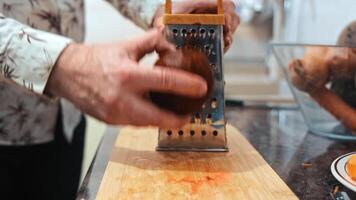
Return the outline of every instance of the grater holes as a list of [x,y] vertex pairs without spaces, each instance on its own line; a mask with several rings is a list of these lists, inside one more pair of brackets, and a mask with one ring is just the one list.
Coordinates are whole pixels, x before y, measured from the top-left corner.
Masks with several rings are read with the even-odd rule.
[[214,136],[218,136],[218,131],[214,130],[213,133]]
[[195,131],[194,130],[190,130],[190,135],[193,136],[195,135]]
[[175,28],[171,31],[175,34],[173,35],[177,35],[179,31],[177,31],[179,30]]
[[213,70],[214,69],[216,68],[216,65],[213,63],[211,63],[210,66]]
[[212,46],[208,44],[206,45],[204,45],[205,54],[206,52],[208,56],[209,55],[212,53]]
[[208,133],[204,130],[202,130],[201,133],[202,136],[204,136]]
[[192,29],[189,31],[193,34],[194,34],[198,31],[196,29]]
[[201,33],[199,34],[205,34],[206,32],[206,31],[204,28],[200,28],[199,32]]
[[181,32],[184,36],[187,32],[187,29],[182,29]]
[[199,31],[199,37],[204,39],[206,36],[206,30],[204,28],[200,28]]
[[171,136],[172,135],[172,131],[170,130],[168,130],[167,133],[168,136]]
[[179,130],[178,133],[181,137],[184,133],[183,130]]
[[191,36],[192,34],[190,29],[188,32],[187,30],[186,36]]
[[215,98],[214,97],[211,101],[211,108],[215,109],[216,107],[217,109],[217,99]]
[[209,36],[213,39],[215,36],[215,30],[214,29],[210,29],[209,32]]
[[207,124],[211,124],[212,122],[212,114],[208,113],[210,114],[207,114],[206,119],[207,120],[205,120]]
[[201,119],[200,121],[200,114],[198,113],[196,113],[194,117],[194,122],[196,123],[200,123]]

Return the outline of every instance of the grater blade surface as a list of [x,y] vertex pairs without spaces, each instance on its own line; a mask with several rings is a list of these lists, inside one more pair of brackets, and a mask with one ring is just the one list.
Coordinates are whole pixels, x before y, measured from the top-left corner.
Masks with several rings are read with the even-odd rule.
[[[175,44],[177,49],[187,44],[191,48],[192,48],[202,51],[207,55],[213,72],[214,82],[213,90],[210,96],[203,106],[200,112],[191,114],[191,122],[178,129],[160,129],[159,132],[157,150],[162,151],[214,151],[221,152],[228,151],[225,126],[226,122],[224,112],[225,108],[224,89],[223,67],[222,56],[223,52],[222,48],[223,30],[223,25],[195,24],[171,24],[166,26],[165,34],[168,40]],[[189,102],[181,102],[184,103],[189,104]]]

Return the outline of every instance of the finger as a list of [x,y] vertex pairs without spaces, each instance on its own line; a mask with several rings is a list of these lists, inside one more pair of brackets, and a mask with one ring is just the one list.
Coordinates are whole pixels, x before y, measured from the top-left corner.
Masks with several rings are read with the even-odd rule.
[[[205,14],[216,14],[216,10],[217,2],[216,0],[197,0],[193,1],[189,0],[183,0],[185,1],[175,3],[175,5],[173,8],[173,13],[186,13]],[[224,1],[224,9],[226,14],[230,9],[234,10],[235,8],[235,4],[231,1]]]
[[240,19],[239,18],[239,17],[235,11],[235,4],[231,1],[224,1],[224,6],[225,20],[224,33],[230,32],[233,33],[235,32],[239,24]]
[[144,67],[138,69],[132,68],[128,69],[132,71],[127,72],[129,79],[128,77],[127,83],[132,87],[136,89],[145,91],[149,90],[158,91],[175,94],[196,98],[206,95],[207,89],[207,83],[203,78],[198,75],[175,69],[164,67],[156,66],[152,68]]
[[215,0],[195,0],[197,1],[193,1],[193,5],[191,5],[195,8],[209,8],[214,6],[215,8],[217,5],[217,1]]
[[230,32],[233,33],[235,32],[240,22],[239,16],[235,13],[233,12],[229,14],[226,14],[225,16],[225,20],[224,33]]
[[133,40],[127,43],[129,45],[130,53],[134,60],[138,61],[139,60],[147,54],[153,52],[155,49],[157,52],[170,51],[174,51],[175,47],[170,43],[166,40],[163,34],[160,30],[156,29],[152,29],[144,34],[144,35]]
[[230,32],[233,33],[235,32],[240,23],[240,18],[237,14],[233,12],[231,16],[231,25]]
[[225,34],[229,32],[230,32],[231,28],[231,16],[229,15],[225,15],[225,24],[223,28],[223,30],[224,34]]
[[189,118],[185,116],[183,117],[177,116],[172,113],[160,109],[151,103],[143,99],[133,96],[128,96],[126,100],[127,104],[126,108],[127,112],[127,123],[138,126],[145,126],[150,125],[157,126],[163,128],[178,128],[189,122]]
[[177,14],[184,14],[193,13],[196,9],[200,9],[203,10],[206,8],[211,8],[215,6],[216,6],[216,0],[197,0],[193,1],[189,0],[187,0],[180,2],[176,2],[173,7],[172,13]]
[[163,21],[163,17],[160,17],[154,21],[153,26],[155,28],[159,30],[159,32],[162,32],[163,34],[164,29],[165,25],[164,27]]
[[232,33],[228,33],[226,37],[224,39],[224,52],[227,52],[228,50],[231,46],[233,40],[231,34]]

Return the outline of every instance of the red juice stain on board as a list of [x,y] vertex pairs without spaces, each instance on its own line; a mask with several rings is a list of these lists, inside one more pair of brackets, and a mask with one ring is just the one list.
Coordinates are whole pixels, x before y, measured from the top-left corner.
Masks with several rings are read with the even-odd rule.
[[200,177],[189,176],[185,176],[182,178],[176,178],[171,175],[166,173],[166,179],[168,183],[181,184],[185,185],[189,185],[192,194],[196,194],[203,185],[216,186],[217,186],[225,182],[227,178],[227,174],[226,173],[222,173],[218,172],[220,173],[212,173],[208,175]]

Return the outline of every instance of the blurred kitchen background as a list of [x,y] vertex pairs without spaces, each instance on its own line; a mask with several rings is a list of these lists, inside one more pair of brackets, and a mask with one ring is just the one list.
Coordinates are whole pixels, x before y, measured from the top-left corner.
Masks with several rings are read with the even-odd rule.
[[[339,34],[344,27],[351,22],[356,20],[356,0],[238,0],[239,4],[236,9],[241,18],[241,23],[234,37],[234,42],[229,52],[225,55],[224,60],[227,98],[253,103],[266,102],[276,103],[293,104],[294,100],[279,68],[271,55],[269,47],[269,42],[324,44],[335,44]],[[87,43],[116,41],[131,38],[144,32],[124,18],[108,4],[101,0],[87,0],[87,34],[86,39]],[[83,169],[84,175],[88,168],[103,134],[106,129],[106,125],[88,117],[88,122],[84,165]],[[144,63],[152,63],[157,57],[153,55],[144,59]]]

